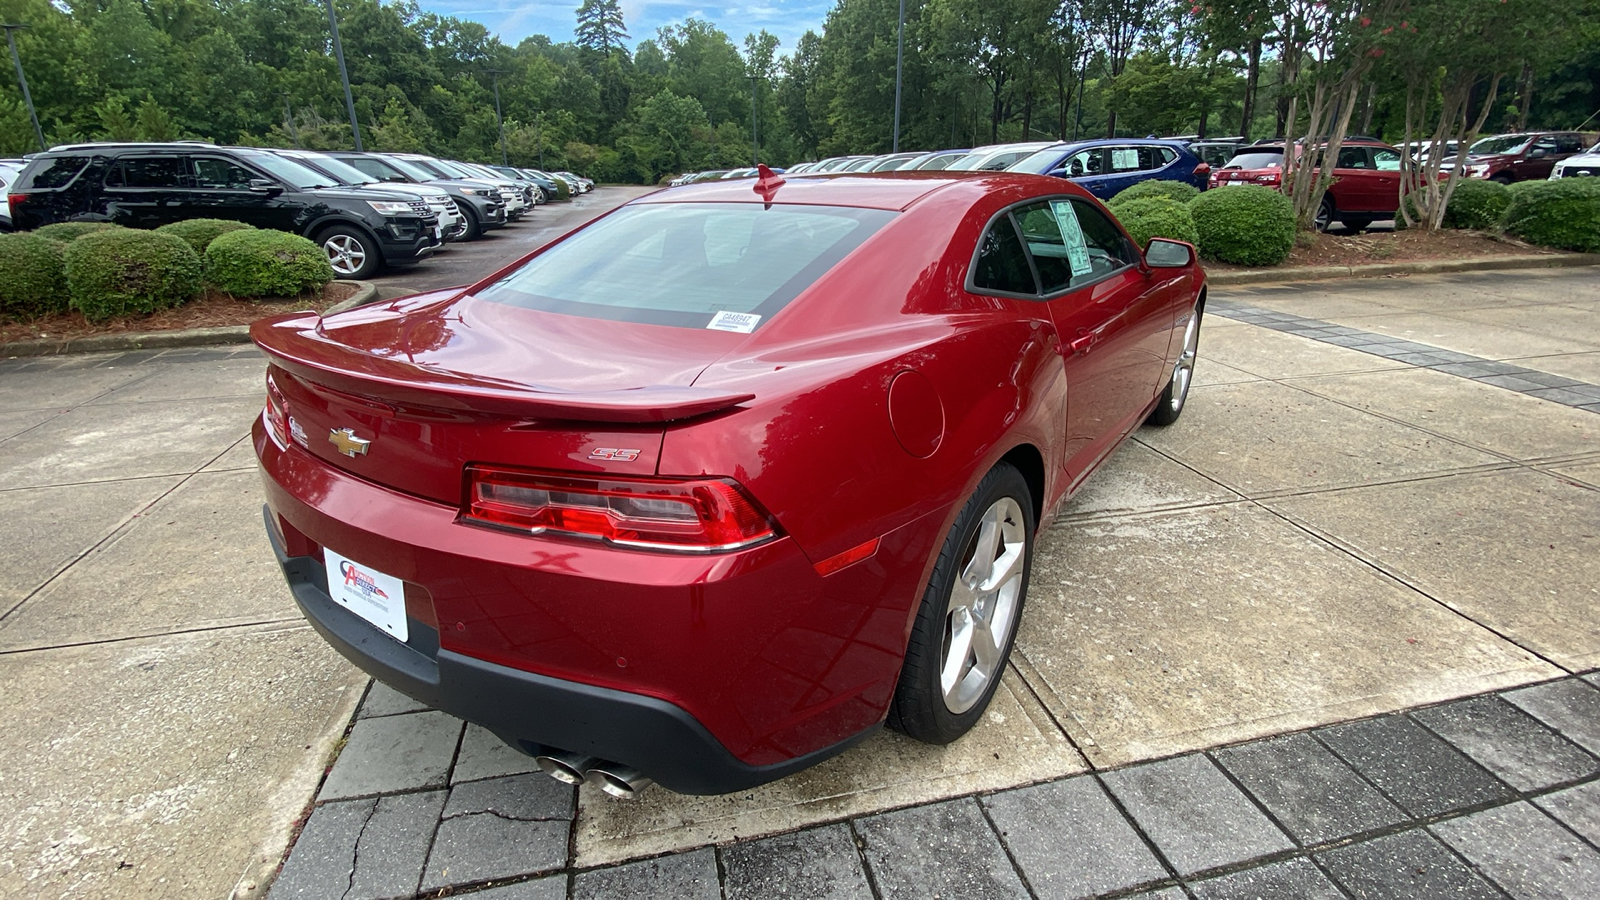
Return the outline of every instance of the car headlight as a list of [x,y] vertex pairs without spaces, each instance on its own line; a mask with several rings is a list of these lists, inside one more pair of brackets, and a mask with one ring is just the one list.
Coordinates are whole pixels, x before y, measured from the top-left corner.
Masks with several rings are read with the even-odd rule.
[[378,213],[386,216],[411,214],[413,211],[409,203],[400,201],[366,201]]
[[463,194],[470,195],[476,195],[479,193],[476,189],[463,187],[459,189]]

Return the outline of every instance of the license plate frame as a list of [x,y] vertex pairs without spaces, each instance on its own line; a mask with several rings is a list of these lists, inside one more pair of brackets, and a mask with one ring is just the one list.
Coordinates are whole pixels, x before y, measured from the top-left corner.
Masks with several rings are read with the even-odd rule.
[[409,637],[404,595],[404,582],[398,578],[324,548],[324,563],[328,579],[328,593],[332,600],[398,641],[405,643]]

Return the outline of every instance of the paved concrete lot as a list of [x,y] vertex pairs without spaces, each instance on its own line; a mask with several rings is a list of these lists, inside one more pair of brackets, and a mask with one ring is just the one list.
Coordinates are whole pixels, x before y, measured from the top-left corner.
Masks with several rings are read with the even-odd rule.
[[[485,897],[1023,896],[1402,896],[1600,896],[1600,689],[1572,675],[1600,667],[1600,394],[1600,278],[1576,269],[1215,291],[1190,407],[1175,427],[1140,431],[1045,532],[1013,667],[980,729],[948,748],[929,748],[888,733],[821,767],[738,796],[689,799],[654,788],[632,804],[557,785],[481,731],[373,688],[300,623],[260,531],[259,493],[245,434],[259,407],[262,364],[250,349],[217,349],[0,362],[0,669],[9,679],[0,767],[0,894],[39,896],[209,896],[258,894],[307,803],[317,804],[272,896],[404,896],[516,882]],[[362,708],[330,773],[321,777],[359,702]]]

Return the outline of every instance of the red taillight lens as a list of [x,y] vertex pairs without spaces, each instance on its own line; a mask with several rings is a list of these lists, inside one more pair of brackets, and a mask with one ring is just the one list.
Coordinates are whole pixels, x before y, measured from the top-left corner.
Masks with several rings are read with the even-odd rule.
[[557,475],[468,466],[468,501],[461,518],[467,521],[536,534],[564,535],[599,540],[619,546],[690,552],[728,551],[758,544],[777,536],[769,517],[734,483],[718,480],[673,481]]
[[264,417],[272,437],[281,449],[287,447],[289,430],[286,400],[269,372],[266,378],[266,401]]
[[17,193],[10,193],[7,198],[9,208],[13,211],[19,206],[23,205],[29,199],[27,194]]

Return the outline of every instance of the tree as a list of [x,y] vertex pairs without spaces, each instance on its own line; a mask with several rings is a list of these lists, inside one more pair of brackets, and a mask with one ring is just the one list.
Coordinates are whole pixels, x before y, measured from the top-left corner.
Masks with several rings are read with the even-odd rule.
[[619,0],[585,0],[577,12],[576,42],[579,46],[598,53],[608,55],[615,52],[625,52],[623,41],[629,38]]
[[[1099,46],[1105,56],[1107,74],[1113,83],[1122,75],[1127,61],[1137,42],[1150,26],[1157,9],[1157,0],[1086,0],[1083,4],[1084,16],[1091,33],[1099,36]],[[1108,108],[1107,121],[1107,137],[1116,137],[1117,110],[1114,105]]]

